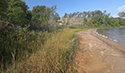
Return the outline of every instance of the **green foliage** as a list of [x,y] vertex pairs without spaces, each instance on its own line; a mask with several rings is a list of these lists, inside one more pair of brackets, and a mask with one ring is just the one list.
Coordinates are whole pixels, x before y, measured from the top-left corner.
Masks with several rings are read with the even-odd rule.
[[[110,15],[110,13],[106,13],[106,10],[103,12],[99,10],[94,10],[96,11],[93,11],[89,12],[91,11],[85,12],[86,11],[80,12],[76,12],[68,14],[66,12],[65,15],[63,17],[71,18],[72,17],[83,17],[84,19],[82,25],[85,27],[111,27],[120,26],[124,26],[125,25],[124,21],[125,19],[122,17],[124,17],[124,12],[119,13],[118,15],[121,15],[119,16],[123,18],[118,18],[109,17]],[[73,27],[71,26],[70,28],[74,28],[74,25]]]
[[65,18],[78,17],[86,17],[90,18],[96,15],[108,15],[109,16],[111,14],[106,14],[106,11],[103,12],[99,10],[94,10],[96,11],[91,11],[85,12],[87,11],[79,12],[74,12],[69,14],[65,13],[63,17]]
[[12,58],[11,53],[15,52],[13,51],[16,50],[16,58],[17,58],[22,55],[20,54],[24,52],[21,52],[22,49],[23,51],[26,50],[30,50],[28,49],[27,49],[28,41],[31,41],[37,37],[32,38],[29,36],[33,36],[34,35],[30,35],[30,34],[27,30],[27,28],[16,27],[16,29],[14,25],[5,23],[1,23],[0,30],[0,41],[1,39],[0,43],[0,47],[1,45],[0,50],[0,54],[1,52],[0,57],[1,58],[0,62],[4,62],[5,65],[6,61],[8,63],[9,62],[10,63]]
[[66,12],[63,17],[66,18],[68,17],[68,14]]
[[[41,45],[45,47],[43,49],[42,52],[42,59],[44,59],[43,64],[43,70],[50,72],[50,71],[59,72],[65,72],[66,70],[67,64],[71,62],[72,55],[74,51],[74,47],[69,47],[72,46],[73,46],[73,44],[67,45],[67,43],[69,44],[71,42],[68,42],[72,39],[77,36],[76,35],[75,33],[72,37],[71,36],[74,32],[74,31],[65,30],[68,32],[62,32],[66,35],[62,35],[62,33],[55,34],[53,36],[56,38],[51,37],[52,33],[47,33],[50,32],[56,33],[57,29],[61,29],[68,28],[74,29],[78,28],[82,29],[84,28],[80,26],[82,25],[74,25],[70,26],[69,19],[66,23],[65,21],[62,23],[66,25],[60,26],[57,23],[57,22],[60,18],[58,13],[56,13],[56,7],[58,6],[54,6],[50,7],[42,5],[40,6],[34,6],[32,11],[27,10],[29,9],[29,8],[24,1],[20,0],[1,0],[0,3],[0,63],[3,64],[4,68],[8,66],[7,64],[11,65],[11,64],[13,60],[12,60],[14,57],[14,61],[19,61],[22,59],[26,58],[27,54],[30,54],[41,48]],[[95,27],[108,26],[112,27],[119,26],[125,26],[125,19],[119,18],[110,18],[109,15],[111,14],[106,14],[106,11],[102,12],[99,10],[94,10],[96,11],[80,12],[76,12],[68,14],[66,12],[65,15],[62,17],[64,18],[79,17],[84,17],[84,23],[83,21],[84,26],[93,27],[93,24]],[[121,17],[124,17],[124,13],[119,13],[120,18]],[[87,17],[92,19],[88,22],[87,20]],[[71,38],[70,40],[69,39],[69,35]],[[44,65],[46,68],[47,69],[44,69]],[[52,64],[52,60],[53,62],[55,64]],[[43,32],[38,32],[38,31],[42,31]],[[68,46],[66,48],[65,45],[66,45]],[[61,43],[61,47],[60,49],[60,45]],[[44,42],[47,41],[49,42]],[[58,41],[58,46],[57,44]],[[49,37],[49,41],[48,39]],[[56,52],[55,50],[56,48]],[[58,52],[58,56],[57,54]],[[56,63],[56,67],[55,65]]]
[[18,0],[3,0],[5,1],[0,1],[1,6],[0,7],[0,20],[8,21],[8,22],[13,24],[15,25],[26,26],[24,25],[28,24],[32,17],[31,18],[31,14],[29,10],[28,11],[28,6],[26,5],[24,1]]
[[83,24],[84,28],[86,25],[87,19],[85,18],[87,17],[84,17]]
[[109,25],[113,27],[117,25],[117,20],[112,17],[111,16],[109,23]]
[[56,22],[61,19],[60,18],[60,17],[58,13],[54,13],[56,14],[53,16],[53,20],[54,18]]
[[118,18],[119,22],[118,24],[122,26],[125,26],[125,19]]
[[24,1],[19,1],[21,0],[13,1],[14,0],[10,1],[8,6],[9,6],[7,10],[6,16],[7,14],[7,20],[11,23],[22,26],[26,26],[24,25],[27,24],[30,22],[31,18],[31,13],[32,12],[28,11],[28,7],[25,3]]
[[[0,25],[1,25],[0,28],[0,56],[1,60],[0,58],[0,63],[3,64],[4,67],[2,68],[7,68],[6,66],[11,64],[13,62],[12,58],[13,60],[13,54],[15,50],[15,56],[14,54],[15,60],[16,62],[21,61],[23,60],[21,59],[26,59],[27,54],[30,54],[34,52],[40,48],[39,45],[44,44],[44,43],[46,40],[48,35],[44,33],[40,33],[40,35],[38,32],[30,31],[27,30],[28,27],[23,28],[19,26],[15,27],[13,24],[9,24],[4,22],[1,22]],[[1,67],[0,69],[1,71]]]
[[80,24],[75,25],[69,26],[70,29],[83,29],[82,25]]
[[119,17],[125,17],[125,12],[120,12],[118,13]]
[[[32,12],[31,10],[32,16],[32,22],[30,24],[30,29],[33,29],[38,30],[51,32],[56,29],[57,20],[61,19],[60,18],[58,13],[56,13],[55,9],[56,11],[56,6],[52,6],[51,8],[43,5],[44,6],[41,6],[37,5],[39,6],[34,6]],[[54,22],[56,23],[53,23]]]
[[5,13],[8,7],[8,4],[9,0],[0,0],[0,20],[1,20],[5,19],[6,15]]
[[88,22],[88,27],[91,27],[89,28],[93,27],[92,23],[90,22]]
[[94,15],[96,16],[92,17],[93,22],[91,23],[96,24],[97,22],[98,25],[102,25],[103,23],[103,16],[101,15]]
[[59,15],[55,12],[56,8],[56,6],[52,6],[51,8],[43,5],[44,6],[41,6],[37,5],[39,6],[34,6],[32,12],[31,10],[32,14],[32,20],[35,21],[39,22],[40,23],[48,21],[50,18],[56,19],[56,20],[60,19]]
[[[82,25],[82,26],[87,27],[111,27],[124,26],[125,25],[124,21],[125,22],[124,16],[124,12],[120,12],[118,15],[121,17],[119,18],[108,17],[110,16],[110,13],[106,13],[106,10],[103,12],[99,10],[94,10],[96,11],[92,11],[84,12],[86,11],[80,12],[74,12],[69,14],[65,13],[66,14],[62,17],[72,18],[70,17],[83,17],[84,19]],[[70,26],[70,28],[76,28],[74,26]]]
[[69,22],[69,18],[66,23],[66,25],[67,25],[71,24]]

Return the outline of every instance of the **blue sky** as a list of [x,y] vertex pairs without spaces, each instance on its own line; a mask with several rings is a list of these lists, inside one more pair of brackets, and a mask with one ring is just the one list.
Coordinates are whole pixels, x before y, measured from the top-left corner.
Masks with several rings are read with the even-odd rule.
[[43,5],[51,7],[51,6],[56,5],[57,5],[57,9],[56,11],[60,16],[61,18],[64,14],[65,13],[71,13],[79,11],[79,12],[88,11],[100,10],[102,11],[106,10],[108,12],[106,13],[111,13],[111,16],[117,17],[117,14],[122,11],[124,11],[125,13],[125,0],[24,0],[29,7],[29,10],[32,10],[33,7],[37,5]]

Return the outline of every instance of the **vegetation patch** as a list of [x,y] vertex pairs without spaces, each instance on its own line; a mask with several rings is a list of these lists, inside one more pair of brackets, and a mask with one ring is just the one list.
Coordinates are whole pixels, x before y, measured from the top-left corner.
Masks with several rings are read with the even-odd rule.
[[0,72],[14,72],[12,73],[19,72],[32,72],[37,73],[35,72],[50,73],[64,73],[68,70],[66,69],[72,70],[68,72],[71,72],[74,70],[69,68],[73,67],[71,65],[73,57],[74,51],[77,49],[76,44],[76,40],[75,40],[77,36],[75,33],[80,31],[84,31],[90,28],[113,28],[117,27],[124,28],[125,24],[125,12],[118,13],[119,17],[120,18],[116,18],[110,17],[110,13],[108,13],[105,11],[103,12],[99,10],[84,12],[86,11],[80,12],[76,12],[68,14],[66,12],[64,16],[63,16],[61,20],[62,24],[59,25],[58,20],[60,20],[60,15],[56,12],[57,6],[55,5],[51,7],[50,7],[43,5],[39,6],[39,5],[33,7],[30,11],[29,8],[23,0],[1,0],[0,3],[0,67]]
[[[15,72],[13,71],[18,72],[51,72],[58,73],[63,72],[63,73],[67,71],[67,69],[71,68],[71,66],[73,58],[74,51],[78,49],[74,46],[74,41],[71,40],[77,36],[73,33],[77,30],[76,29],[72,30],[66,30],[58,32],[48,33],[49,37],[48,35],[47,38],[46,43],[45,41],[43,45],[42,43],[43,43],[40,39],[39,42],[36,43],[40,45],[36,47],[40,49],[36,51],[37,52],[31,55],[30,56],[27,60],[20,62],[22,63],[17,63],[14,61],[13,60],[13,65],[10,67],[13,67],[7,70],[10,72]],[[41,35],[40,34],[39,39],[43,37],[43,35]],[[27,56],[29,55],[28,53]],[[72,69],[71,71],[73,71]],[[39,44],[40,43],[42,44]],[[15,63],[17,64],[14,64]]]

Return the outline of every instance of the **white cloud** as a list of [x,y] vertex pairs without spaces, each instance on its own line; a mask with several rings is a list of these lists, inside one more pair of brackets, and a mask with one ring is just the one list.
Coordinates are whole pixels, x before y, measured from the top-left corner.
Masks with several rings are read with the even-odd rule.
[[116,18],[120,16],[117,15],[113,15],[112,17]]
[[116,9],[116,11],[121,12],[125,12],[125,5],[122,6]]

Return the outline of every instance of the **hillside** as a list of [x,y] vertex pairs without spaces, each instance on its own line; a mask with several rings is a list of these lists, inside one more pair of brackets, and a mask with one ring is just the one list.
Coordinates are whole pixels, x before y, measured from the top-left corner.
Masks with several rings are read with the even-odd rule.
[[[65,18],[65,22],[67,22],[69,19],[69,23],[72,24],[82,24],[84,20],[84,17],[73,17],[69,18]],[[87,18],[87,21],[90,21],[91,19],[92,18]],[[62,21],[64,20],[62,19],[61,19]]]

